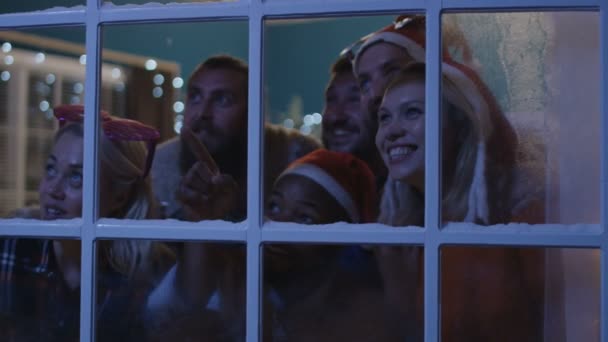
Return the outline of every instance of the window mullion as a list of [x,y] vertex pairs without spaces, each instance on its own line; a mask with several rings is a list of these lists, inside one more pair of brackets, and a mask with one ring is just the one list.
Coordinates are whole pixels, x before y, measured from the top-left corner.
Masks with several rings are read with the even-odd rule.
[[95,224],[97,196],[97,157],[98,125],[97,115],[98,107],[98,86],[100,82],[100,40],[98,6],[98,0],[87,0],[86,17],[86,52],[87,58],[85,84],[85,112],[84,129],[85,133],[84,148],[84,160],[83,171],[85,175],[83,190],[83,225],[81,229],[81,287],[80,314],[80,342],[94,341],[95,321],[94,312],[96,255],[95,250]]
[[261,86],[262,82],[262,65],[263,17],[261,7],[261,0],[250,0],[249,23],[249,68],[248,127],[248,152],[247,219],[248,223],[247,232],[246,305],[246,342],[255,342],[259,341],[261,321],[260,289],[261,285],[261,272],[260,241],[261,237],[263,189],[262,185],[263,159],[263,118],[261,102],[262,96]]
[[441,141],[440,132],[440,60],[441,0],[429,0],[426,15],[426,34],[427,38],[426,45],[426,94],[425,125],[426,129],[425,142],[427,149],[425,157],[425,221],[426,235],[424,249],[425,260],[424,275],[424,310],[425,314],[424,325],[424,334],[426,342],[439,340],[440,323],[439,290],[440,269],[439,265],[440,231],[440,175],[440,152]]
[[600,293],[601,302],[600,317],[600,331],[601,341],[608,342],[608,326],[606,319],[608,316],[608,293],[605,292],[608,287],[608,182],[608,148],[605,147],[608,142],[608,97],[606,96],[608,89],[608,42],[605,41],[608,39],[608,3],[605,0],[600,7],[600,68],[601,74],[600,94],[604,94],[601,98],[600,108],[601,122],[602,127],[600,152],[601,160],[601,202],[602,242],[600,269],[601,274]]

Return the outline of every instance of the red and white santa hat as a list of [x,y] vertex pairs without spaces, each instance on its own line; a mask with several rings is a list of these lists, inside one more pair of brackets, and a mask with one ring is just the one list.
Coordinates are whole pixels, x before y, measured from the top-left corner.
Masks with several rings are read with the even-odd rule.
[[291,163],[285,171],[278,177],[277,181],[287,175],[297,175],[305,177],[313,181],[325,189],[345,210],[353,223],[364,223],[376,221],[377,195],[374,176],[366,163],[352,155],[347,153],[331,151],[324,149],[318,149]]
[[[380,42],[384,42],[392,44],[405,49],[414,62],[425,62],[426,37],[426,17],[423,15],[409,15],[401,15],[391,24],[377,31],[363,37],[353,44],[343,50],[340,54],[342,57],[346,55],[350,57],[356,70],[359,59],[363,52],[369,47]],[[471,50],[463,34],[458,27],[448,23],[446,23],[442,28],[442,59],[451,59],[451,52],[460,52],[462,61],[471,67],[479,68],[478,62],[473,58]]]
[[349,55],[353,61],[353,65],[356,69],[360,55],[370,46],[379,42],[387,42],[405,48],[414,61],[425,61],[425,17],[421,15],[401,15],[393,23],[377,31],[363,37],[361,39],[345,49],[341,53],[342,56]]

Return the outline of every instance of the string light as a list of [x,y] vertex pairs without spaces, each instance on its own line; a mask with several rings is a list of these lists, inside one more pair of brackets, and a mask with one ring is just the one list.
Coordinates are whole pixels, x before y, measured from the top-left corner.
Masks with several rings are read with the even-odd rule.
[[289,118],[288,118],[284,120],[283,125],[284,127],[289,128],[293,128],[295,124],[293,120]]
[[111,72],[111,74],[112,78],[116,79],[120,78],[121,74],[121,70],[118,68],[113,68]]
[[184,83],[184,80],[180,77],[175,77],[172,82],[173,87],[177,89],[183,87]]
[[10,80],[11,76],[10,72],[8,71],[4,71],[0,73],[0,79],[5,82]]
[[56,80],[56,76],[53,74],[51,73],[46,76],[45,80],[47,84],[52,85]]
[[39,109],[43,112],[47,112],[45,111],[49,110],[50,106],[49,102],[45,100],[42,100],[39,105]]
[[84,85],[82,83],[78,82],[74,84],[73,89],[74,93],[79,94],[81,94],[84,90]]
[[163,93],[163,91],[161,87],[155,87],[152,92],[154,97],[157,98],[158,98],[162,97]]
[[150,59],[145,62],[145,66],[146,70],[147,70],[151,71],[156,69],[157,67],[157,62],[155,60],[151,59]]
[[164,76],[161,74],[156,74],[153,79],[154,84],[159,86],[163,84],[165,80]]
[[12,48],[12,44],[10,42],[6,42],[2,44],[1,48],[4,53],[8,53],[11,52]]
[[40,52],[35,55],[35,62],[38,64],[40,64],[44,62],[46,58],[45,54],[41,52]]
[[322,123],[322,115],[319,113],[313,113],[312,116],[313,120],[313,124],[317,124],[318,125]]
[[178,121],[174,123],[174,131],[178,134],[180,133],[183,126],[183,123],[180,121]]
[[181,113],[184,109],[185,108],[184,103],[180,101],[176,101],[173,106],[173,108],[174,112],[179,113]]

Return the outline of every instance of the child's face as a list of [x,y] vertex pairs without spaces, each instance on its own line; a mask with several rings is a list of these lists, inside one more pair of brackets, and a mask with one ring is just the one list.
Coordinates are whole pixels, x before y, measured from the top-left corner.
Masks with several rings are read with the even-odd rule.
[[[346,212],[330,194],[314,181],[299,175],[287,175],[276,181],[265,211],[266,217],[271,220],[281,222],[291,222],[305,224],[327,224],[341,221],[346,222],[350,221]],[[275,283],[281,283],[281,279],[290,278],[291,271],[304,272],[321,268],[331,260],[337,249],[333,246],[298,244],[272,244],[266,246],[264,255],[266,279]]]
[[350,221],[345,209],[322,187],[315,182],[305,177],[298,175],[285,175],[275,184],[267,205],[265,212],[267,218],[274,221],[283,222],[290,222],[306,224],[325,224],[343,221],[346,222]]

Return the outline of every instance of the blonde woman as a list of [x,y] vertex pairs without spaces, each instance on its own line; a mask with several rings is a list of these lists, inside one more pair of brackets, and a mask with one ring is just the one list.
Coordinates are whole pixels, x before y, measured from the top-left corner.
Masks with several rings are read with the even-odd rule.
[[[464,65],[451,61],[442,63],[442,155],[442,183],[441,212],[443,222],[463,221],[486,225],[513,222],[538,222],[539,218],[526,214],[532,212],[521,205],[521,197],[513,193],[518,177],[518,167],[516,163],[517,139],[511,126],[502,113],[491,93],[475,72]],[[501,248],[485,248],[447,247],[441,250],[441,289],[442,341],[523,340],[539,340],[542,336],[542,297],[543,263],[542,256],[538,251]],[[424,226],[425,170],[425,155],[434,151],[426,151],[425,130],[425,66],[421,63],[408,65],[388,87],[377,115],[378,127],[376,145],[389,173],[381,202],[379,222],[394,226]],[[422,250],[415,247],[378,248],[376,255],[383,278],[388,305],[401,316],[409,316],[409,321],[421,324],[422,268]],[[534,200],[526,199],[533,206]]]
[[[173,262],[173,255],[164,245],[142,240],[98,241],[96,320],[98,340],[121,340],[130,338],[135,334],[142,302],[148,289],[154,285],[156,278],[166,271],[165,266]],[[158,217],[158,209],[148,175],[159,133],[153,128],[134,121],[113,117],[102,111],[100,125],[103,131],[100,137],[99,156],[100,173],[99,216],[109,218],[145,219]],[[22,290],[13,295],[18,298],[33,297],[36,308],[28,313],[26,308],[16,308],[24,319],[33,319],[41,321],[41,339],[62,341],[78,339],[79,328],[80,242],[72,240],[32,240],[38,242],[37,252],[44,261],[45,276],[28,279],[29,290]],[[70,219],[82,215],[83,163],[83,119],[84,111],[82,106],[59,106],[54,111],[60,127],[47,160],[39,190],[40,200],[39,218],[43,220]],[[18,238],[15,254],[23,253],[22,243]]]

